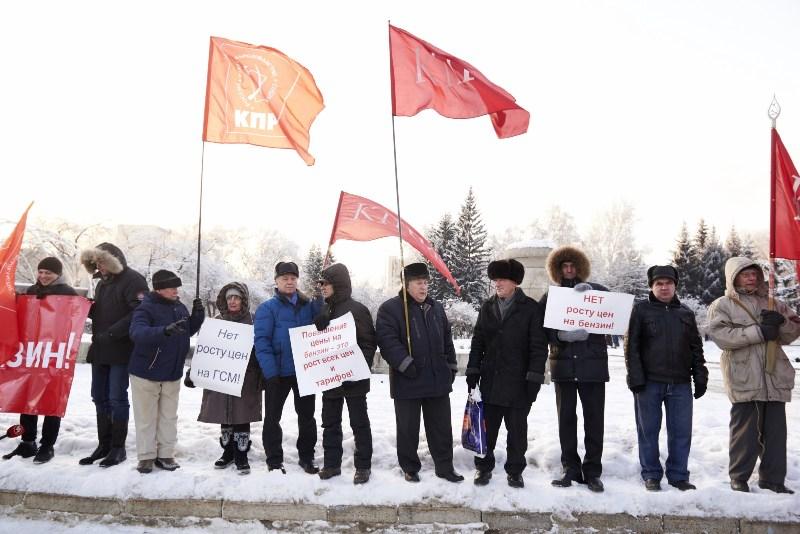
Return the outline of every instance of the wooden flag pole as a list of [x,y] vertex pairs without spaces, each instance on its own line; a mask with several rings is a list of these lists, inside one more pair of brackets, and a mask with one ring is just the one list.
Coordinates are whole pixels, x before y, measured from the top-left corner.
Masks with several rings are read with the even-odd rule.
[[[776,238],[775,231],[776,219],[776,158],[775,151],[776,141],[775,137],[776,133],[776,123],[781,111],[780,105],[774,95],[768,111],[768,115],[771,120],[771,144],[770,197],[770,233],[769,242],[770,248],[769,252],[768,305],[768,310],[773,311],[775,307],[774,297],[775,293],[775,260]],[[768,373],[773,373],[775,366],[777,345],[776,341],[769,341],[766,348],[765,369]]]

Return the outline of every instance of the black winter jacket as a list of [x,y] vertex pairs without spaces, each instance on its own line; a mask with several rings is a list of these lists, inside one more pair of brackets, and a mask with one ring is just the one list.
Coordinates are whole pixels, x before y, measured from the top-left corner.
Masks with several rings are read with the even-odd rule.
[[485,301],[480,310],[473,334],[468,366],[465,374],[480,374],[480,392],[484,402],[505,407],[526,408],[531,404],[527,392],[527,381],[543,383],[547,353],[547,341],[542,324],[543,315],[537,302],[517,288],[505,317],[501,320],[496,295]]
[[63,281],[64,280],[60,277],[47,286],[41,285],[38,281],[34,284],[28,287],[26,291],[26,295],[34,295],[39,299],[43,298],[49,295],[54,295],[77,296],[77,293],[73,287]]
[[703,354],[703,345],[698,330],[694,313],[687,307],[681,304],[676,295],[668,304],[659,301],[651,291],[648,300],[637,303],[633,308],[625,341],[625,359],[627,370],[627,383],[630,388],[645,385],[647,381],[672,384],[677,383],[688,383],[693,377],[695,385],[708,383],[708,373]]

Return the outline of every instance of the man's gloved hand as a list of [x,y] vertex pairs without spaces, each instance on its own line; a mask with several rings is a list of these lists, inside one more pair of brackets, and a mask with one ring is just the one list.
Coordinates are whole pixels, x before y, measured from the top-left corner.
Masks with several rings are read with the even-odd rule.
[[184,380],[184,385],[189,388],[194,388],[196,387],[192,380],[190,375],[191,373],[191,368],[189,367],[186,372]]
[[413,379],[417,377],[417,369],[414,363],[412,361],[405,370],[401,373],[408,378]]
[[592,290],[592,286],[588,283],[582,282],[577,284],[576,284],[573,289],[578,292],[582,292],[590,290]]
[[764,324],[758,324],[765,341],[772,341],[778,339],[779,335],[779,331],[780,327],[778,325]]
[[192,307],[192,311],[193,313],[197,312],[197,313],[205,311],[204,310],[204,306],[201,298],[195,298],[193,301]]
[[571,342],[584,341],[588,338],[589,334],[585,329],[576,329],[578,330],[566,331],[559,331],[557,335],[559,340],[565,342]]
[[706,393],[707,389],[707,385],[705,384],[695,384],[694,399],[698,399],[700,398]]
[[313,322],[318,331],[321,331],[328,327],[330,323],[330,316],[327,312],[322,312],[316,316],[313,320]]
[[174,322],[164,327],[164,333],[166,336],[170,336],[174,334],[181,334],[186,332],[185,326],[188,319],[184,318]]
[[782,314],[776,311],[772,310],[761,310],[760,315],[760,323],[764,325],[769,325],[780,326],[785,323],[786,319]]
[[644,392],[646,389],[646,384],[642,384],[640,385],[630,386],[629,388],[632,393],[636,394]]
[[541,384],[537,382],[527,381],[526,390],[527,388],[527,397],[530,402],[535,402],[538,396],[538,394],[541,388]]
[[469,390],[475,389],[478,385],[480,378],[480,374],[471,374],[466,376],[466,382]]
[[92,335],[92,343],[97,343],[101,344],[106,343],[111,341],[111,336],[107,331],[102,333],[97,333]]

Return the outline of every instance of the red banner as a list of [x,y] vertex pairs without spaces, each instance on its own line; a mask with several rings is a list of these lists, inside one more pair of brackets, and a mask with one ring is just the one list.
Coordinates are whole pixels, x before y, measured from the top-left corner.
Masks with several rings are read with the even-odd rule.
[[12,232],[0,249],[0,364],[7,360],[16,348],[19,340],[17,329],[17,312],[15,302],[15,277],[18,258],[25,230],[27,215],[32,202],[25,211]]
[[[383,206],[371,200],[341,191],[339,203],[330,241],[330,246],[338,239],[361,241],[369,241],[384,237],[399,236],[398,216]],[[406,222],[401,220],[403,240],[420,252],[455,289],[460,294],[460,288],[445,263],[429,241]]]
[[413,116],[425,109],[433,109],[441,115],[450,118],[472,118],[489,114],[498,138],[506,138],[526,133],[530,118],[529,112],[517,105],[513,96],[489,80],[472,65],[399,28],[389,25],[393,112],[395,116]]
[[18,323],[20,340],[17,352],[6,356],[7,362],[0,366],[0,412],[64,416],[73,379],[75,365],[85,321],[92,303],[83,297],[50,295],[42,299],[31,296],[17,296]]
[[772,214],[773,220],[770,252],[773,257],[798,260],[800,256],[800,177],[776,129],[772,128],[772,188],[774,201]]

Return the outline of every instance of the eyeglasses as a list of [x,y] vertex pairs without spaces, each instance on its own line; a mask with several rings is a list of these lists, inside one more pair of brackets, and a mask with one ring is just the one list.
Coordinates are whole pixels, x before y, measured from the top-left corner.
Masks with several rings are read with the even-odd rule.
[[318,287],[322,287],[328,285],[330,285],[330,283],[326,281],[318,281],[317,284]]

